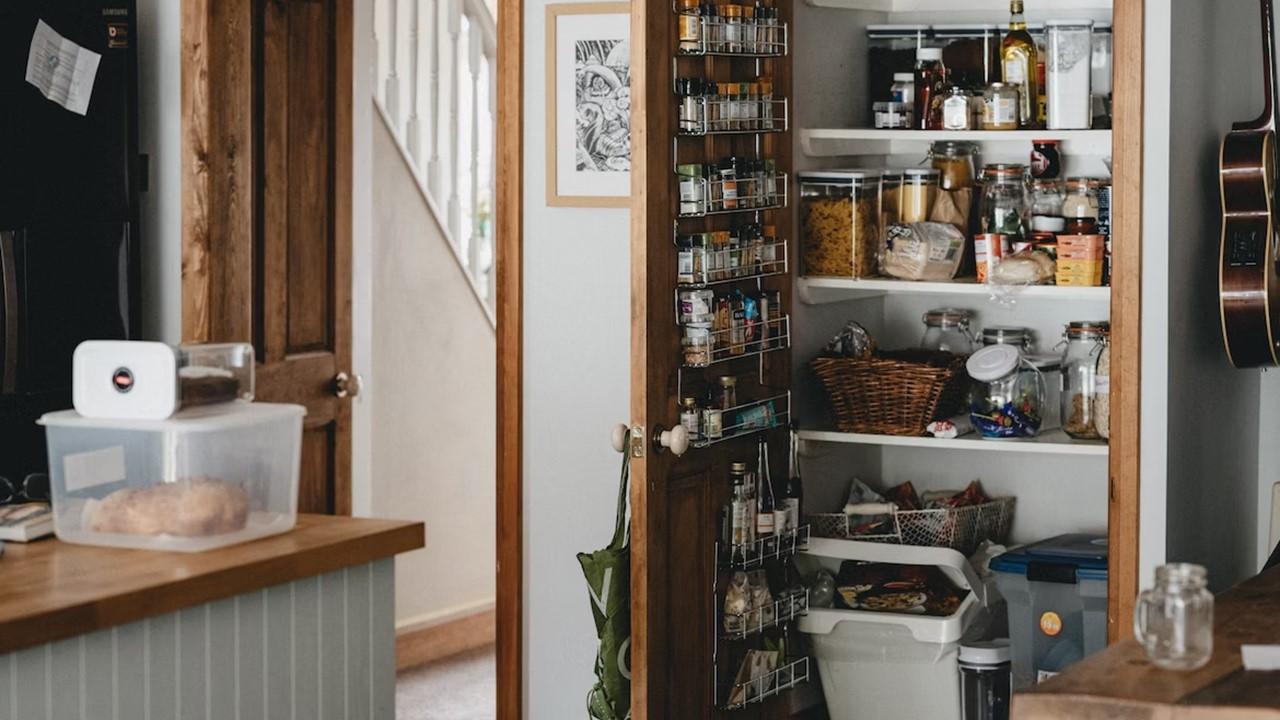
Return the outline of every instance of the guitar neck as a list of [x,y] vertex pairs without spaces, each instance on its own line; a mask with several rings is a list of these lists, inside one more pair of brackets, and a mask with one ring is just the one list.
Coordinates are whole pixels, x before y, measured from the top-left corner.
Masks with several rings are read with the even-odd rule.
[[1237,124],[1235,129],[1244,130],[1275,131],[1277,127],[1275,47],[1275,30],[1272,0],[1260,0],[1261,18],[1261,26],[1263,45],[1264,103],[1263,113],[1254,122]]

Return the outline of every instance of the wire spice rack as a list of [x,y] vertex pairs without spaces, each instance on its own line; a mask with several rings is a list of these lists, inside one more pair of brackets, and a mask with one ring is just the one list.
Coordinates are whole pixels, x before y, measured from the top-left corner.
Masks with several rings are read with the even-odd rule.
[[717,543],[717,563],[721,570],[748,570],[761,566],[766,561],[776,559],[789,559],[797,553],[807,549],[810,537],[810,526],[806,524],[765,538],[759,538],[750,543],[730,544]]
[[719,413],[722,419],[720,433],[715,437],[701,436],[690,441],[693,448],[704,448],[728,441],[785,426],[789,423],[791,414],[790,391],[760,400],[738,405],[727,409],[709,408],[703,411]]
[[681,262],[685,263],[684,256],[688,254],[687,263],[678,270],[678,289],[698,289],[721,284],[755,280],[789,273],[789,244],[784,239],[744,246],[713,249],[703,247],[681,248]]
[[735,22],[719,17],[681,13],[678,8],[674,8],[681,17],[681,21],[698,22],[697,40],[681,40],[676,54],[683,56],[725,56],[755,58],[774,58],[786,56],[788,52],[788,24],[780,21],[766,25],[755,23],[746,24]]
[[742,615],[726,615],[722,618],[720,638],[727,640],[741,640],[763,632],[768,629],[789,622],[808,613],[809,605],[809,597],[807,591],[803,594],[788,595],[777,600],[767,607],[754,609]]
[[726,702],[720,707],[725,710],[734,710],[758,703],[809,680],[810,674],[810,662],[808,656],[792,659],[777,669],[742,683],[737,683],[731,686],[726,696]]
[[789,124],[787,99],[737,98],[718,98],[699,97],[694,100],[692,117],[682,114],[678,126],[678,134],[684,136],[775,133],[787,132]]
[[[723,179],[710,179],[703,177],[686,177],[676,176],[677,192],[681,197],[679,218],[697,218],[715,215],[746,213],[785,208],[788,203],[788,182],[786,173],[773,172],[747,178]],[[680,193],[680,185],[693,183],[692,201],[684,199],[690,193]]]

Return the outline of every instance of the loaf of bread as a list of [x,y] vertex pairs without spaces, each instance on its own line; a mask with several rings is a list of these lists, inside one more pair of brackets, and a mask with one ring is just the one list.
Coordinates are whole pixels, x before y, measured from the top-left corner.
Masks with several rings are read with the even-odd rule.
[[189,537],[217,535],[236,531],[246,527],[249,509],[248,494],[241,486],[215,479],[200,476],[174,483],[167,483],[145,488],[127,488],[116,491],[87,508],[87,528],[93,532],[145,535],[165,534]]

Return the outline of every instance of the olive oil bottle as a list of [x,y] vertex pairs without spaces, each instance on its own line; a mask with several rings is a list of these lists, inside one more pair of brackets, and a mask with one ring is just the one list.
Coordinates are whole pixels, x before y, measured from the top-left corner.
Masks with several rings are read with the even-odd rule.
[[1002,77],[1005,83],[1017,87],[1019,94],[1019,117],[1020,125],[1025,128],[1035,126],[1038,115],[1039,89],[1037,79],[1037,51],[1035,42],[1028,30],[1024,15],[1024,0],[1010,0],[1011,18],[1009,30],[1001,44]]

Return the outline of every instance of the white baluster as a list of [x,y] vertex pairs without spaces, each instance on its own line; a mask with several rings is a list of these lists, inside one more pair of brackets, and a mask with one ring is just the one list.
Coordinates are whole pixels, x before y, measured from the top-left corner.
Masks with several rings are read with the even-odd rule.
[[409,31],[410,47],[410,71],[409,88],[410,92],[409,115],[406,123],[405,134],[406,146],[415,167],[421,167],[421,132],[419,114],[419,91],[420,79],[419,70],[420,48],[420,5],[423,0],[409,0],[412,8]]
[[389,73],[387,77],[384,95],[384,107],[392,122],[393,127],[399,124],[399,79],[397,74],[398,60],[398,37],[399,33],[398,12],[399,0],[390,0],[391,5],[389,31],[390,54],[389,59]]
[[427,184],[430,195],[438,203],[441,198],[441,180],[442,172],[440,154],[440,134],[442,110],[441,106],[440,75],[440,53],[445,44],[444,34],[441,30],[443,26],[440,21],[440,9],[438,0],[428,0],[430,8],[432,41],[430,53],[429,74],[430,89],[428,93],[430,124],[430,155],[427,165]]
[[384,0],[375,0],[373,14],[373,26],[375,49],[375,76],[374,89],[375,97],[385,105],[385,80],[387,71],[386,50],[386,34],[382,26],[385,21],[386,4]]
[[449,0],[449,22],[451,67],[450,78],[449,122],[451,150],[449,158],[452,171],[449,175],[454,179],[451,183],[447,213],[449,230],[456,243],[461,243],[461,206],[457,178],[461,168],[459,140],[459,121],[460,91],[459,65],[461,61],[459,50],[459,44],[461,28],[461,0]]
[[469,26],[468,61],[471,84],[471,100],[470,187],[470,208],[472,216],[469,220],[471,240],[469,246],[468,271],[477,279],[480,271],[480,256],[482,233],[477,221],[479,215],[480,185],[479,173],[480,131],[479,111],[480,107],[480,67],[483,38],[479,18],[473,18]]

